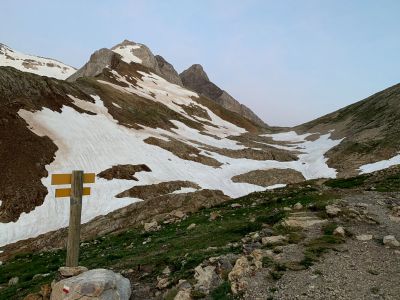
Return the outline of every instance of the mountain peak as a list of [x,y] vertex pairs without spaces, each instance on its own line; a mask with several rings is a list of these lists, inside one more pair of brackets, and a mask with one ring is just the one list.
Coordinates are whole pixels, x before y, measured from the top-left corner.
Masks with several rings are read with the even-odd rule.
[[201,64],[194,64],[186,70],[181,73],[181,78],[184,82],[184,79],[195,78],[198,80],[210,81],[208,76]]
[[192,90],[209,98],[215,102],[219,104],[228,110],[239,114],[261,126],[265,126],[265,123],[253,112],[247,107],[239,102],[226,92],[210,81],[207,74],[203,68],[200,64],[194,64],[179,75],[181,79],[184,86]]

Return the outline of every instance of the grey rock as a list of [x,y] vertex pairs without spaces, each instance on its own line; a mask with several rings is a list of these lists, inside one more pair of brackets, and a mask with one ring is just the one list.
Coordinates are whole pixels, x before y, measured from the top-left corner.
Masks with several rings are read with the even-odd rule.
[[[95,269],[83,273],[77,276],[68,278],[60,281],[54,284],[51,295],[51,300],[68,299],[78,299],[89,298],[95,300],[117,299],[124,300],[129,300],[131,293],[131,288],[129,280],[118,274],[106,269]],[[69,290],[66,294],[65,290]]]
[[179,74],[183,84],[183,86],[209,98],[222,106],[228,110],[232,111],[254,122],[259,125],[266,126],[266,124],[252,111],[247,107],[240,103],[225,91],[221,89],[216,85],[210,81],[207,75],[202,66],[198,64],[191,65],[191,67]]
[[12,286],[18,284],[19,280],[19,277],[13,277],[9,280],[8,285],[8,286]]
[[87,267],[79,266],[77,267],[60,267],[58,270],[61,276],[64,277],[71,277],[76,276],[84,272],[88,271]]
[[368,234],[360,234],[362,235],[358,235],[357,234],[356,239],[360,241],[365,241],[372,240],[373,236],[374,235]]
[[194,286],[195,289],[202,292],[206,294],[209,294],[210,290],[211,290],[216,287],[220,284],[221,280],[215,271],[216,267],[214,266],[207,266],[203,268],[200,264],[195,269],[194,268],[195,272],[194,278],[195,278],[197,282]]
[[342,226],[338,226],[333,232],[333,236],[334,235],[342,237],[345,237],[346,233],[345,235],[345,231],[343,227]]
[[158,55],[155,56],[158,65],[159,71],[159,75],[160,75],[168,81],[170,82],[178,85],[183,86],[183,84],[179,75],[175,69],[174,69],[173,65],[166,61],[162,56]]
[[334,205],[327,205],[325,209],[326,209],[326,214],[327,212],[328,216],[333,217],[338,215],[341,211],[341,210],[338,206]]
[[92,54],[88,62],[81,68],[68,78],[66,80],[71,82],[76,80],[81,77],[93,77],[99,74],[108,66],[112,66],[113,62],[117,61],[119,58],[121,56],[108,49],[104,48],[99,50],[98,50]]
[[389,246],[394,247],[398,247],[400,246],[400,242],[392,235],[388,235],[383,238],[383,244]]

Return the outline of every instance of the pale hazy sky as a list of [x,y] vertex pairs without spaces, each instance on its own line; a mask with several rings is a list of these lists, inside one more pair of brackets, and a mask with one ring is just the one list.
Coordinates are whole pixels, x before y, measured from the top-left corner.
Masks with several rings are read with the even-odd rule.
[[202,64],[212,81],[251,108],[269,124],[286,126],[302,123],[362,99],[400,81],[400,0],[318,0],[279,0],[272,1],[264,0],[139,0],[71,0],[67,1],[49,0],[0,0],[0,41],[19,51],[58,59],[76,67],[82,66],[88,59],[91,53],[102,47],[110,47],[126,39],[146,44],[157,54],[161,54],[180,72],[196,62]]

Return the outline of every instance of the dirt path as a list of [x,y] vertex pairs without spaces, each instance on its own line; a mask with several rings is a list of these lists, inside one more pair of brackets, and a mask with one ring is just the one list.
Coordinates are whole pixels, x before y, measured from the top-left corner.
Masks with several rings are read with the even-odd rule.
[[[392,207],[400,205],[400,194],[386,194],[371,192],[365,192],[358,195],[345,197],[343,202],[348,209],[362,212],[361,216],[368,216],[367,218],[345,217],[335,218],[334,221],[341,225],[354,236],[346,238],[345,243],[336,247],[337,251],[330,251],[322,256],[321,261],[316,263],[306,270],[296,271],[286,271],[280,280],[275,281],[271,280],[267,269],[263,269],[252,277],[249,287],[244,297],[246,299],[400,299],[400,248],[390,248],[382,244],[383,236],[393,235],[400,241],[400,223],[389,219]],[[366,234],[374,236],[371,240],[363,241],[358,240],[356,236]],[[373,224],[372,219],[378,220],[379,224]]]

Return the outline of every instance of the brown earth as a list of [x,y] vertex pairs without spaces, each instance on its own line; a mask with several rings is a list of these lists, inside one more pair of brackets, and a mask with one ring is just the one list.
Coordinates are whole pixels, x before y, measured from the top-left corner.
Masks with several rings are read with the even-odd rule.
[[215,159],[201,154],[199,150],[192,146],[177,140],[169,137],[169,141],[162,140],[154,137],[149,137],[143,141],[148,144],[154,145],[164,149],[172,153],[178,157],[182,159],[198,162],[209,166],[218,167],[223,164]]
[[144,171],[147,172],[151,172],[151,170],[148,166],[144,164],[137,165],[133,165],[127,164],[129,165],[120,165],[112,166],[112,168],[107,169],[98,174],[97,176],[108,180],[116,179],[120,179],[133,180],[138,181],[138,180],[135,176],[134,177],[135,173]]
[[201,189],[199,185],[189,181],[181,181],[173,181],[163,182],[156,184],[147,185],[139,186],[135,186],[115,196],[118,198],[122,198],[126,197],[137,198],[141,199],[146,200],[164,195],[169,194],[182,188],[190,188]]
[[253,184],[265,187],[270,186],[276,184],[288,184],[301,182],[305,180],[304,176],[300,172],[290,169],[271,169],[267,170],[259,170],[251,171],[247,173],[234,176],[232,179],[233,182],[241,182]]
[[208,146],[202,146],[203,149],[211,152],[215,152],[221,155],[233,158],[240,159],[242,158],[265,161],[265,160],[288,161],[295,161],[299,158],[291,152],[283,150],[276,149],[272,147],[268,149],[259,150],[251,148],[247,148],[238,150],[229,149],[225,148],[219,148]]

